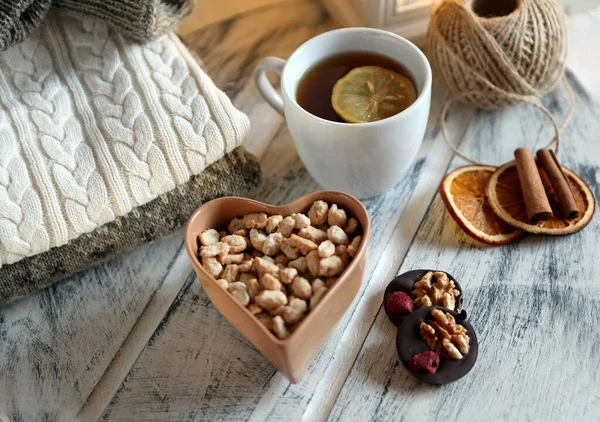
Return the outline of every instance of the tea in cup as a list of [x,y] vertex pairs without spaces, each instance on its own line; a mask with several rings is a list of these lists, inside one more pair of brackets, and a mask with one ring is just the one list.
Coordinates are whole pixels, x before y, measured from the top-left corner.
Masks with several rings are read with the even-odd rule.
[[[323,188],[343,191],[363,199],[379,195],[395,186],[415,158],[424,137],[430,108],[432,75],[430,66],[424,54],[411,42],[390,32],[369,28],[346,28],[323,33],[304,43],[291,54],[287,61],[273,57],[264,58],[256,67],[255,76],[257,87],[269,104],[285,115],[289,130],[299,155],[310,174]],[[268,69],[281,74],[281,96],[271,84],[265,74]]]

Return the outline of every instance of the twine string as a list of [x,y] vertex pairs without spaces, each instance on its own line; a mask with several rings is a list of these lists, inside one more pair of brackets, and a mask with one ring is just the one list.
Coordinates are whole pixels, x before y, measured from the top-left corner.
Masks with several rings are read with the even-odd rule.
[[[555,144],[555,154],[559,154],[561,142],[561,133],[568,124],[574,114],[575,102],[574,95],[567,79],[564,75],[563,79],[569,98],[570,106],[567,114],[561,125],[559,126],[549,110],[538,102],[537,98],[533,97],[520,97],[519,100],[522,103],[529,104],[543,112],[549,119],[555,131],[555,135],[545,148],[549,148]],[[445,102],[442,108],[440,120],[440,127],[442,135],[446,143],[455,154],[470,163],[478,165],[488,165],[473,159],[462,153],[458,149],[451,141],[446,128],[446,119],[450,106],[455,102],[469,95],[478,95],[484,92],[470,91],[455,96]],[[515,94],[506,93],[507,96],[512,96]]]

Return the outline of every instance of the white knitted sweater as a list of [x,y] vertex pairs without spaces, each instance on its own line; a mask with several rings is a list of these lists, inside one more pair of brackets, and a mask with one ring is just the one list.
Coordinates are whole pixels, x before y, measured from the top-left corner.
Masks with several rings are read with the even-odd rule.
[[0,54],[0,267],[64,244],[124,214],[185,182],[243,142],[249,131],[248,118],[233,107],[225,94],[218,90],[174,34],[140,45],[112,32],[103,21],[70,13],[51,12],[43,26],[23,42]]

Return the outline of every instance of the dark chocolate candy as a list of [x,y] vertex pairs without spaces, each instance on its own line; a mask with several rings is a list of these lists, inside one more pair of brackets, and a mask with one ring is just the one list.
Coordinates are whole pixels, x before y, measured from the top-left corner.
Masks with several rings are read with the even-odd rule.
[[415,377],[423,382],[435,385],[440,385],[456,381],[468,373],[472,368],[477,360],[478,352],[478,342],[476,334],[472,326],[466,319],[466,311],[458,312],[450,311],[446,308],[438,306],[432,306],[416,310],[407,316],[398,328],[397,333],[396,345],[400,360],[404,366],[408,369],[408,363],[412,357],[416,354],[431,350],[420,334],[420,323],[432,320],[431,311],[435,309],[441,309],[444,313],[448,312],[455,318],[456,322],[464,326],[470,339],[469,350],[460,360],[454,360],[440,355],[440,364],[437,372],[433,374],[423,373],[410,373]]
[[[419,270],[415,270],[403,273],[392,280],[384,292],[383,305],[389,319],[397,326],[399,326],[407,315],[401,315],[388,313],[385,307],[388,298],[396,291],[401,291],[409,295],[414,302],[415,298],[412,293],[414,288],[414,284],[422,279],[425,274],[430,271],[435,272],[440,270],[430,270],[423,269]],[[445,272],[450,279],[454,281],[455,287],[461,293],[456,299],[456,304],[455,311],[460,311],[463,301],[463,292],[461,286],[451,274]]]

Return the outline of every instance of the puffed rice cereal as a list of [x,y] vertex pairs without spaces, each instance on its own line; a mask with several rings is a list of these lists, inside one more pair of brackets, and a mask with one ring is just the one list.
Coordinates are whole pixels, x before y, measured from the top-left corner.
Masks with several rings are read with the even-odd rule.
[[362,241],[360,226],[357,220],[336,205],[320,200],[314,202],[306,213],[296,213],[288,216],[253,213],[232,219],[225,230],[207,229],[198,236],[198,258],[203,266],[216,280],[217,284],[227,291],[280,340],[289,337],[304,317],[318,305],[356,255]]

